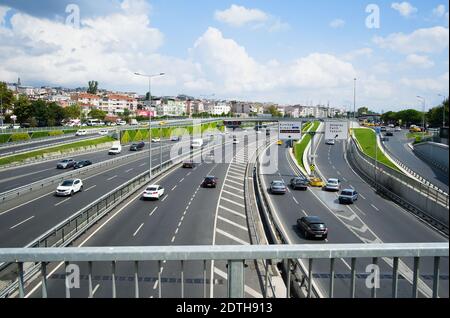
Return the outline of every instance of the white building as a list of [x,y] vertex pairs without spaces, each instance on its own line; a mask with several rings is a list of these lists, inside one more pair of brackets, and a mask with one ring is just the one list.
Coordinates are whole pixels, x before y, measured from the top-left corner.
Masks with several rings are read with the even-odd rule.
[[213,106],[209,108],[208,112],[212,115],[216,115],[229,114],[231,110],[231,106],[229,105],[225,102],[218,102],[211,105]]
[[169,99],[156,106],[157,112],[159,116],[181,116],[186,115],[187,111],[187,106],[185,101],[181,101]]

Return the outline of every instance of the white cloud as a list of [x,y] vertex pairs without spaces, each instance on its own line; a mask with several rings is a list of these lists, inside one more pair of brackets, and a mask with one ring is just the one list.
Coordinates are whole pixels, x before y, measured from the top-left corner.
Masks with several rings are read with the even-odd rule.
[[290,29],[290,25],[286,22],[282,22],[280,18],[275,17],[261,10],[257,9],[249,9],[242,6],[237,5],[233,4],[230,8],[222,11],[217,10],[215,13],[215,19],[221,22],[229,25],[233,27],[242,27],[247,25],[251,25],[255,29],[266,28],[270,32],[274,32],[285,31]]
[[437,16],[438,17],[443,17],[446,13],[446,9],[445,5],[441,5],[443,4],[439,5],[435,8],[433,10],[433,15]]
[[443,91],[447,91],[449,86],[449,72],[447,72],[436,78],[422,78],[418,79],[402,78],[400,83],[411,88],[412,88],[418,92],[424,92],[428,93],[431,91],[438,92]]
[[373,42],[382,48],[389,49],[398,52],[406,54],[416,53],[420,52],[425,53],[432,53],[441,52],[449,47],[449,29],[439,26],[436,27],[423,29],[419,29],[410,34],[398,33],[394,33],[384,38],[382,37],[374,37]]
[[431,60],[430,60],[428,56],[419,55],[415,54],[411,54],[406,57],[406,62],[411,65],[417,67],[424,69],[430,68],[434,66],[436,64]]
[[332,21],[331,21],[329,25],[331,26],[329,27],[336,28],[340,28],[345,26],[345,21],[341,19],[336,19]]
[[343,57],[344,60],[351,61],[357,58],[362,57],[367,57],[365,58],[371,57],[373,53],[373,49],[369,48],[363,48],[359,49],[346,53]]
[[5,19],[7,12],[11,9],[9,8],[4,6],[0,6],[0,25],[4,24],[5,23]]
[[399,12],[401,16],[408,17],[412,15],[412,14],[417,13],[418,9],[414,7],[408,2],[404,2],[400,3],[396,2],[394,3],[392,3],[391,7],[395,10]]
[[260,22],[264,22],[268,20],[269,16],[264,12],[260,10],[256,9],[248,9],[244,7],[233,4],[230,8],[222,11],[215,11],[215,19],[219,21],[230,25],[234,27],[240,27],[250,23]]

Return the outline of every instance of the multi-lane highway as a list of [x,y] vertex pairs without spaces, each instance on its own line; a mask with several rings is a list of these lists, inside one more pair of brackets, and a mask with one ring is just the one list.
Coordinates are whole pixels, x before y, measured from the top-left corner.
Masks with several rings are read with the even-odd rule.
[[[246,142],[243,133],[236,133],[240,141],[238,145],[231,143],[232,139],[226,138],[226,145],[222,146],[222,141],[216,141],[218,146],[214,153],[204,154],[205,160],[191,169],[178,168],[153,182],[165,187],[165,195],[158,201],[141,201],[142,190],[137,193],[119,209],[111,214],[104,223],[76,246],[159,246],[182,245],[223,245],[250,244],[244,205],[244,179],[247,159],[255,149],[255,144]],[[224,262],[188,262],[183,264],[184,282],[184,297],[226,297],[226,266]],[[181,297],[180,262],[161,263],[161,281],[158,280],[159,267],[157,262],[141,262],[139,273],[141,297],[157,297],[160,286],[163,297]],[[112,297],[111,270],[112,263],[96,263],[93,269],[94,281],[94,297]],[[134,281],[134,263],[129,263],[117,264],[117,297],[134,297],[135,290]],[[49,279],[49,297],[61,297],[64,293],[63,268],[56,268]],[[262,297],[259,281],[255,271],[249,266],[246,270],[245,292],[247,297]],[[214,176],[218,178],[218,186],[214,189],[202,188],[201,184],[205,176]],[[71,297],[86,297],[88,293],[88,284],[85,279],[79,289],[73,291]],[[83,274],[87,273],[87,264],[79,264]],[[31,297],[38,297],[41,290],[37,289],[35,293],[30,293]]]
[[418,157],[417,157],[408,144],[412,142],[411,140],[406,137],[408,130],[403,130],[400,132],[395,132],[393,137],[388,137],[389,141],[385,141],[384,144],[390,154],[403,163],[409,168],[436,186],[448,193],[449,187],[449,175],[441,170],[427,163]]
[[[360,199],[352,206],[338,204],[336,193],[326,192],[319,188],[309,188],[307,192],[288,190],[287,195],[269,195],[287,234],[292,244],[316,243],[305,239],[296,227],[296,220],[303,216],[318,216],[325,221],[329,229],[327,243],[367,243],[448,242],[447,238],[440,234],[408,212],[386,199],[380,196],[349,167],[344,155],[343,143],[339,142],[332,146],[325,145],[324,140],[318,140],[317,157],[316,164],[323,178],[340,178],[343,188],[355,188],[360,194]],[[292,161],[288,160],[289,153],[287,148],[273,145],[271,151],[278,149],[279,168],[277,173],[265,174],[263,168],[264,179],[267,186],[273,180],[283,179],[286,184],[298,173]],[[350,260],[342,260],[336,263],[336,272],[340,274],[336,282],[334,295],[338,297],[348,297],[350,289]],[[315,262],[313,270],[319,291],[323,295],[328,296],[329,262]],[[391,297],[391,289],[392,259],[386,259],[379,263],[384,278],[381,282],[381,288],[377,293],[379,297]],[[402,280],[399,286],[399,297],[409,297],[411,292],[411,274],[412,260],[405,260],[401,268],[406,279]],[[422,282],[420,286],[421,296],[430,296],[432,282],[426,274],[433,274],[432,260],[427,260],[421,264]],[[371,290],[365,287],[363,276],[356,283],[356,297],[370,297]],[[364,273],[368,261],[357,264],[358,273]],[[448,283],[446,280],[441,286],[441,295],[448,295]],[[448,276],[448,269],[443,274]],[[449,264],[447,259],[444,264]]]

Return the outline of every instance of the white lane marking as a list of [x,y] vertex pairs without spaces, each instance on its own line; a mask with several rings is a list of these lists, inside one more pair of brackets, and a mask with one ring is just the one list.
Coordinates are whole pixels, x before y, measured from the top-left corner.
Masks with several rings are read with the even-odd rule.
[[[28,176],[39,173],[51,170],[55,170],[55,168],[53,167],[51,168],[45,169],[29,173],[25,174],[21,174],[13,177],[7,178],[4,179],[0,181],[0,183],[4,183],[5,182],[14,180],[20,178]],[[15,189],[15,186],[14,187]]]
[[302,209],[302,213],[306,214],[305,215],[305,216],[309,216],[308,215],[306,211]]
[[218,228],[216,228],[216,232],[225,236],[231,239],[236,242],[240,243],[242,245],[250,245],[249,243],[239,238],[224,231]]
[[295,197],[293,197],[294,202],[297,204],[299,204],[299,203]]
[[240,199],[244,200],[244,198],[240,195],[238,195],[234,193],[224,190],[223,191],[224,193],[234,196]]
[[223,200],[231,203],[241,207],[244,208],[245,208],[245,205],[241,204],[231,200],[224,197],[220,198],[223,199]]
[[189,174],[188,172],[186,176],[190,176],[191,174],[191,172],[189,172]]
[[133,168],[129,169],[124,172],[127,173],[135,169]]
[[343,176],[343,181],[345,182],[349,181],[344,177]]
[[[263,298],[263,295],[258,292],[250,287],[246,285],[244,285],[244,291],[248,294],[255,298]],[[215,267],[214,268],[214,273],[223,278],[227,280],[227,273],[226,273]]]
[[243,179],[242,182],[238,182],[231,180],[227,178],[228,179],[225,179],[226,182],[230,182],[238,185],[243,186]]
[[144,225],[144,223],[142,223],[134,233],[133,236],[134,238],[141,229]]
[[147,164],[148,163],[144,163],[140,165],[138,166],[141,167]]
[[94,185],[90,187],[83,191],[85,191],[85,192],[90,190],[96,187],[96,185]]
[[28,204],[44,197],[50,195],[48,194],[52,194],[56,191],[52,191],[50,192],[45,194],[41,196],[16,206],[0,213],[0,216],[18,208]]
[[181,226],[182,222],[181,220],[178,224],[178,228]]
[[150,216],[152,216],[154,213],[158,208],[159,207],[155,207],[151,212],[149,215]]
[[171,240],[172,244],[175,240],[175,236],[173,236]]
[[92,295],[93,297],[100,286],[100,284],[97,284],[93,290],[92,293]]
[[343,259],[341,258],[340,260],[344,263],[349,270],[351,270],[351,266]]
[[157,287],[158,285],[158,280],[156,280],[153,287],[154,291]]
[[60,205],[64,203],[65,202],[69,201],[71,198],[70,196],[69,198],[67,198],[59,202],[54,205],[55,207]]
[[218,216],[218,220],[219,219],[225,222],[241,229],[245,231],[248,231],[247,227],[245,227],[232,221],[220,216]]
[[228,184],[225,184],[226,187],[233,189],[237,191],[245,192],[244,191],[243,189],[240,189],[236,187],[232,186]]
[[227,175],[227,180],[228,178],[232,178],[236,180],[243,181],[244,181],[242,176],[234,176],[230,174]]
[[179,182],[180,183],[182,183],[185,179],[186,178],[182,178]]
[[177,185],[176,185],[170,190],[173,191],[177,188]]
[[356,209],[363,215],[365,216],[366,215],[358,206],[354,206],[355,208]]
[[337,171],[337,175],[341,175],[340,171]]
[[167,195],[160,201],[163,202],[167,199],[168,195]]
[[116,175],[112,177],[107,179],[107,181],[111,181],[113,179],[117,177],[117,175]]
[[12,229],[13,229],[32,219],[36,216],[32,216],[28,218],[15,225],[9,228]]
[[178,234],[179,228],[178,226],[177,229],[175,231],[175,235]]
[[380,211],[379,210],[375,205],[371,204],[371,205],[376,211]]
[[359,196],[365,200],[367,199],[360,193],[359,192]]

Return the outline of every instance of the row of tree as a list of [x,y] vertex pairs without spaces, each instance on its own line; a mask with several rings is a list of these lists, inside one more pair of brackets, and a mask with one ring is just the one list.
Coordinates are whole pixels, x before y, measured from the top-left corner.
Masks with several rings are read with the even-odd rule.
[[381,120],[386,123],[399,124],[408,126],[413,125],[423,126],[422,125],[424,119],[427,126],[437,128],[443,126],[448,126],[449,112],[449,100],[447,99],[439,106],[430,109],[423,117],[424,113],[414,109],[410,109],[404,110],[397,112],[390,111],[385,113],[381,116]]

